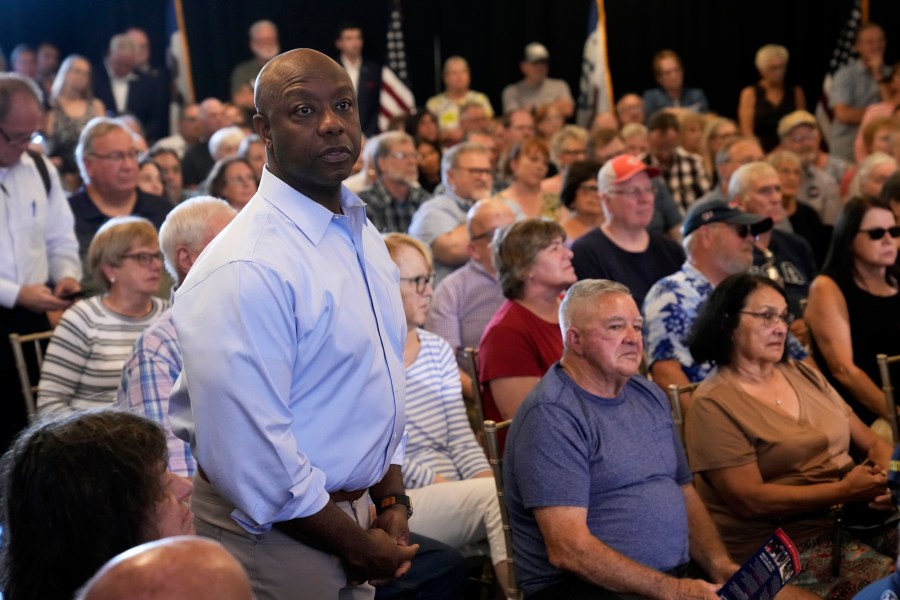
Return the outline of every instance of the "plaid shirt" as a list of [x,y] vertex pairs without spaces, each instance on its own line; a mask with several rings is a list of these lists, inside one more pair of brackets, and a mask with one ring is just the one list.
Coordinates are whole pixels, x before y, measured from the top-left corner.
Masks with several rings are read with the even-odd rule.
[[704,166],[702,158],[698,155],[687,152],[680,147],[676,147],[671,165],[667,167],[659,162],[654,155],[649,154],[644,157],[644,163],[659,168],[676,204],[677,204],[683,213],[698,199],[711,189],[711,183]]
[[429,198],[429,194],[420,187],[410,188],[407,198],[403,201],[398,201],[388,192],[379,178],[370,189],[362,192],[358,195],[366,204],[366,215],[380,233],[400,232],[407,233],[413,215],[422,203]]
[[197,466],[188,444],[173,435],[168,415],[169,397],[173,386],[183,367],[182,354],[172,319],[172,311],[170,307],[140,335],[137,340],[132,354],[125,363],[116,399],[116,406],[141,414],[163,426],[166,433],[169,458],[169,470],[185,477],[192,477]]

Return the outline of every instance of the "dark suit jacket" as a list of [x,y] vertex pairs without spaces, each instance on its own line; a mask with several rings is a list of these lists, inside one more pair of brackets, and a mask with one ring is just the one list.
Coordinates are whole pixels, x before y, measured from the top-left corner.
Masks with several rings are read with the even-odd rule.
[[363,59],[361,66],[357,93],[362,132],[368,137],[375,136],[378,132],[379,99],[381,88],[381,64]]
[[104,64],[93,66],[93,83],[95,96],[106,104],[108,114],[115,116],[122,114],[132,114],[140,120],[144,128],[148,144],[168,135],[168,111],[169,97],[167,84],[160,74],[148,74],[135,72],[136,80],[130,81],[125,113],[118,113],[112,91],[109,75]]

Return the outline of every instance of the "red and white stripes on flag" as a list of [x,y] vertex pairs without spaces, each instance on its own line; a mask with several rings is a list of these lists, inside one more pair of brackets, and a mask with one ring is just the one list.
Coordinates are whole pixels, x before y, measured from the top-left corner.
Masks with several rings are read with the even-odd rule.
[[830,95],[833,83],[833,77],[836,72],[855,58],[854,45],[860,25],[865,22],[868,12],[868,0],[855,0],[850,15],[839,36],[822,85],[822,92],[815,115],[824,138],[830,147],[831,141],[831,131],[834,114],[830,102]]
[[393,116],[407,114],[415,107],[415,98],[407,83],[407,73],[402,26],[402,16],[399,0],[393,0],[387,35],[387,45],[386,58],[382,71],[382,82],[379,100],[379,106],[378,125],[379,131],[386,131]]
[[584,48],[576,122],[583,127],[590,128],[593,119],[596,114],[613,111],[613,93],[608,61],[606,30],[606,20],[604,0],[595,0],[591,5],[588,24],[588,33]]

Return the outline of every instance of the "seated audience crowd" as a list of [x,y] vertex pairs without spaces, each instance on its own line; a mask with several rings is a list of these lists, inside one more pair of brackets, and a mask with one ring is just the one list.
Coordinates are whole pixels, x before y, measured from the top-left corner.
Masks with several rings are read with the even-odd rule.
[[[854,58],[834,74],[833,124],[818,121],[788,68],[789,49],[768,43],[755,54],[759,80],[736,93],[734,106],[711,106],[704,90],[686,85],[684,61],[670,48],[656,52],[646,74],[653,87],[619,95],[613,111],[579,117],[568,82],[550,77],[550,50],[538,41],[527,44],[518,65],[523,78],[504,87],[499,104],[480,91],[467,58],[453,55],[442,66],[443,89],[410,112],[386,121],[378,111],[381,66],[363,57],[362,28],[347,22],[337,29],[332,53],[353,84],[365,145],[343,191],[388,248],[405,318],[405,434],[398,450],[411,518],[405,535],[419,550],[405,579],[378,581],[377,598],[455,598],[464,593],[463,555],[487,554],[499,594],[532,600],[645,597],[715,598],[715,592],[777,527],[785,530],[799,550],[804,570],[778,597],[846,599],[890,572],[897,546],[896,511],[886,484],[896,422],[881,387],[876,354],[900,355],[900,64],[884,65],[884,30],[871,22],[858,28]],[[257,75],[281,51],[276,24],[263,19],[248,28],[249,59],[234,67],[229,98],[172,103],[168,83],[150,61],[148,34],[136,27],[112,36],[102,60],[20,44],[9,57],[13,72],[0,77],[0,298],[0,382],[10,394],[0,405],[0,594],[9,599],[128,598],[131,589],[153,590],[157,597],[250,599],[257,572],[216,543],[193,535],[190,477],[198,478],[197,499],[210,484],[168,403],[185,364],[170,302],[201,254],[228,246],[216,236],[258,218],[277,154],[253,98]],[[473,414],[512,424],[500,437],[505,488],[500,498]],[[42,363],[27,356],[24,381],[6,337],[41,332],[50,335]],[[693,382],[700,386],[682,398],[683,443],[664,392]],[[36,386],[36,408],[26,403],[28,383]],[[470,348],[477,355],[474,374],[463,357]],[[889,373],[900,382],[900,362]]]

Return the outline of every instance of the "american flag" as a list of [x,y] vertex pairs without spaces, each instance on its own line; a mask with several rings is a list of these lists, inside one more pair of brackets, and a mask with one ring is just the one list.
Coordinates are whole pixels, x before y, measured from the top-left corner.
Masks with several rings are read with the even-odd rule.
[[613,93],[608,61],[606,34],[606,21],[604,0],[596,0],[591,3],[591,8],[588,21],[588,35],[584,46],[577,115],[576,122],[583,127],[590,128],[594,115],[611,111],[613,106]]
[[382,86],[380,91],[378,125],[380,131],[387,131],[391,117],[402,114],[408,114],[415,106],[415,100],[412,92],[408,84],[404,42],[402,28],[402,14],[400,8],[400,0],[392,0],[393,6],[388,27],[386,60],[382,70]]
[[831,145],[831,133],[833,117],[833,110],[829,103],[834,74],[842,67],[849,63],[855,56],[854,46],[858,30],[864,19],[864,4],[865,0],[855,0],[850,15],[839,36],[826,74],[822,86],[822,94],[816,109],[816,118],[825,140]]

